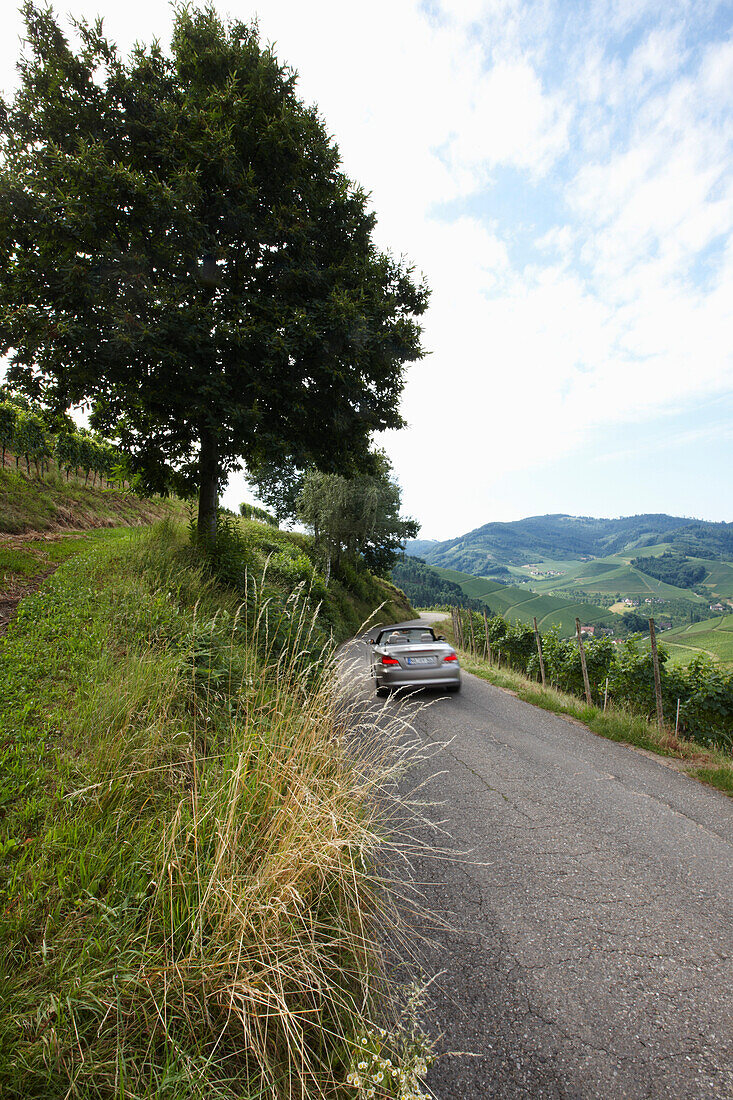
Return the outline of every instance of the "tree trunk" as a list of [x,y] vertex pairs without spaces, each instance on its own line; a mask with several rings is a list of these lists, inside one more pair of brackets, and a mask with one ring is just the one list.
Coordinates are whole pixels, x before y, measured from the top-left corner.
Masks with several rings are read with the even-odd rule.
[[199,541],[214,545],[216,540],[216,530],[218,499],[219,461],[217,440],[214,432],[209,427],[202,427],[200,437],[201,443],[199,461],[199,494],[197,532]]

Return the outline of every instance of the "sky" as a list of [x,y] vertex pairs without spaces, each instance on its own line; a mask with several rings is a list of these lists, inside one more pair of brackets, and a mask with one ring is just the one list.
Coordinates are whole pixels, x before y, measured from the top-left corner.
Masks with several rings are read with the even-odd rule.
[[[409,427],[377,437],[389,455],[402,490],[404,511],[421,522],[420,538],[451,538],[490,521],[554,512],[600,516],[658,512],[733,521],[733,4],[703,0],[370,0],[369,5],[333,0],[218,0],[218,11],[246,21],[258,17],[261,36],[299,73],[299,95],[318,106],[341,151],[345,171],[372,195],[378,245],[408,259],[433,290],[424,324],[425,358],[407,370],[401,411]],[[107,33],[125,52],[135,40],[170,39],[171,8],[161,0],[65,0],[59,11],[104,16]],[[11,92],[22,24],[14,3],[1,0],[0,87]],[[223,500],[229,507],[251,497],[241,476],[233,476]]]

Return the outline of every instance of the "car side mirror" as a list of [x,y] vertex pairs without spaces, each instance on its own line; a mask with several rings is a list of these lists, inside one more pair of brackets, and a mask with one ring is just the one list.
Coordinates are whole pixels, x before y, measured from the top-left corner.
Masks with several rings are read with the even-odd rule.
[[376,639],[372,638],[371,638],[368,640],[370,645],[375,645],[376,643]]
[[437,641],[445,641],[446,639],[447,638],[443,635],[438,635],[436,638]]

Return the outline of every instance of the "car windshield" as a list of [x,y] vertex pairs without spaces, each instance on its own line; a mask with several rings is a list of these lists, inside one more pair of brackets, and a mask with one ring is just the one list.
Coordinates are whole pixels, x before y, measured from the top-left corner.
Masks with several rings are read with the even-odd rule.
[[425,643],[432,643],[436,640],[432,630],[423,628],[392,628],[392,629],[381,632],[378,640],[380,645],[401,645]]

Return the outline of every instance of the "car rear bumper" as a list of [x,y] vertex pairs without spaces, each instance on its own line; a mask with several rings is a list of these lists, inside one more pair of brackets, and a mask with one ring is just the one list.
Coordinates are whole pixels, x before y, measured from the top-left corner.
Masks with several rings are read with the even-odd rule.
[[424,687],[448,687],[460,684],[461,678],[460,669],[455,662],[447,666],[442,666],[410,669],[396,668],[375,669],[374,674],[377,688]]

